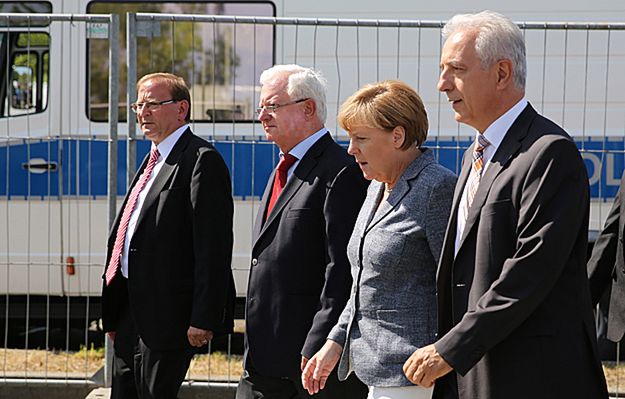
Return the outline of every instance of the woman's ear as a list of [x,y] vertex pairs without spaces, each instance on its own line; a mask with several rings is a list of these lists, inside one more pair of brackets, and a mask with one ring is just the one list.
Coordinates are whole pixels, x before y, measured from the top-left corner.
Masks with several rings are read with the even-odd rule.
[[406,137],[405,131],[404,127],[400,126],[396,126],[391,133],[393,137],[393,144],[394,148],[399,149],[402,147],[405,141]]

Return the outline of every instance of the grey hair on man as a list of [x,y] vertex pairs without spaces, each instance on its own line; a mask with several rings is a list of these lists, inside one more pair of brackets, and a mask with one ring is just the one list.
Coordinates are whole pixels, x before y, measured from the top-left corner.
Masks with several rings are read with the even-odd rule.
[[478,31],[475,43],[475,50],[481,61],[482,67],[486,68],[501,59],[507,59],[512,62],[514,85],[524,91],[527,71],[526,56],[526,48],[522,32],[516,24],[504,15],[487,10],[474,14],[457,14],[447,22],[442,31],[444,41],[458,31],[474,30]]
[[293,64],[287,65],[276,65],[266,70],[261,74],[260,79],[261,85],[271,84],[271,82],[277,75],[288,74],[287,94],[293,101],[308,98],[312,99],[316,105],[316,112],[320,122],[324,125],[327,117],[326,96],[326,92],[327,82],[320,72],[312,69]]

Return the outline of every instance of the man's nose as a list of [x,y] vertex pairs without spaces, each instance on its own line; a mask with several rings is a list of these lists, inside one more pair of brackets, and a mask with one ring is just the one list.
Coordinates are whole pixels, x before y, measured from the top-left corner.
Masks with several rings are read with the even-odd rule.
[[140,108],[138,108],[137,113],[137,115],[141,117],[145,115],[150,113],[151,111],[151,109],[145,105],[144,105]]
[[265,109],[262,109],[260,113],[258,115],[258,120],[261,121],[270,119],[271,116],[270,115],[269,111]]
[[437,85],[437,89],[442,92],[450,91],[451,89],[451,85],[449,77],[447,73],[443,70],[442,70],[440,74],[439,79]]

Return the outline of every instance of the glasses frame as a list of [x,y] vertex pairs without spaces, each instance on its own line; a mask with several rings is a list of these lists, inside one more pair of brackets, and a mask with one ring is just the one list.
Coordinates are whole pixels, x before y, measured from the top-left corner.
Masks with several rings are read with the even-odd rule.
[[265,111],[270,114],[274,114],[277,109],[291,105],[301,103],[310,99],[311,98],[305,98],[297,100],[288,103],[282,104],[274,104],[262,106],[257,107],[255,110],[256,115],[260,116],[261,115],[263,111]]
[[158,102],[141,102],[133,103],[131,104],[131,108],[134,113],[138,113],[139,111],[145,109],[143,108],[147,106],[147,110],[154,110],[159,108],[163,105],[166,105],[175,103],[181,100],[172,99],[168,99],[170,100],[166,100]]

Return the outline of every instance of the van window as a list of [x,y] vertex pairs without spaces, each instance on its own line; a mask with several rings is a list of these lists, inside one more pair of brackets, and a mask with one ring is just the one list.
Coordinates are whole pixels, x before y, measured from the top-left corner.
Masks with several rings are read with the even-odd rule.
[[[214,24],[198,22],[148,22],[147,37],[137,37],[137,79],[146,74],[156,72],[171,72],[183,77],[190,89],[192,101],[192,119],[198,122],[217,122],[250,121],[254,119],[254,112],[258,99],[258,79],[261,72],[273,65],[274,49],[274,29],[271,25],[227,24]],[[126,12],[148,12],[152,13],[275,16],[275,6],[269,1],[249,2],[180,2],[150,3],[94,1],[88,5],[87,13],[118,13],[120,17],[120,70],[119,115],[122,121],[126,121],[126,86],[127,82],[126,53]],[[87,115],[92,121],[106,121],[108,116],[108,41],[100,39],[87,39],[89,61],[87,65],[88,92]]]
[[[2,1],[0,4],[0,13],[52,13],[52,6],[50,2],[28,2]],[[11,22],[10,26],[14,27],[37,26],[47,26],[49,22],[41,21],[21,21],[17,22]],[[4,27],[8,26],[6,18],[5,20],[0,19],[0,27]]]
[[2,117],[17,116],[42,112],[46,109],[48,96],[49,46],[50,39],[48,33],[38,32],[13,32],[9,34],[3,32],[0,46],[6,40],[8,46],[9,62],[3,71],[4,78],[2,84],[5,94],[3,104],[0,104]]

